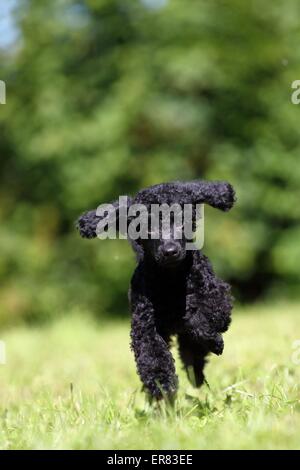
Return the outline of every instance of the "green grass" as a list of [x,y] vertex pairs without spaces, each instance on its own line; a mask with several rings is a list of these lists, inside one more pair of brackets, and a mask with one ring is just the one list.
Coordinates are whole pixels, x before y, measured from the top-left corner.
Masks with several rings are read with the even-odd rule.
[[2,333],[0,338],[6,342],[7,364],[0,367],[0,449],[80,448],[119,449],[259,449],[300,448],[300,397],[299,390],[300,368],[291,357],[300,358],[293,348],[293,343],[300,338],[299,306],[278,305],[274,307],[256,307],[235,313],[231,329],[225,336],[225,352],[221,358],[212,357],[206,371],[210,387],[194,390],[188,383],[177,360],[181,388],[174,409],[166,406],[152,407],[148,405],[141,391],[129,345],[129,322],[95,324],[88,316],[75,316],[64,318],[52,325],[37,328],[19,327]]

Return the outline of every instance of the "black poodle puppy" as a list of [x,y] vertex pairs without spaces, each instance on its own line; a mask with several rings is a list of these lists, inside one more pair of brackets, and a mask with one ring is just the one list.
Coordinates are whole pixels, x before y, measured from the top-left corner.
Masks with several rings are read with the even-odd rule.
[[[205,379],[203,371],[208,353],[222,354],[224,345],[222,335],[229,327],[232,307],[232,298],[230,292],[230,286],[215,276],[208,258],[198,249],[186,250],[188,240],[184,233],[184,222],[178,227],[172,219],[168,236],[164,236],[164,232],[159,223],[156,237],[139,237],[130,240],[137,255],[138,264],[132,278],[129,296],[132,314],[131,344],[135,357],[138,372],[145,388],[152,398],[173,397],[177,389],[178,379],[175,372],[174,361],[170,351],[170,340],[172,335],[177,335],[180,355],[191,382],[198,387],[202,385]],[[134,204],[143,205],[151,212],[152,205],[176,204],[183,208],[186,203],[192,206],[192,223],[194,230],[197,218],[196,205],[206,203],[215,208],[227,211],[232,207],[235,201],[235,194],[231,185],[225,182],[194,181],[196,182],[176,182],[159,184],[139,191],[134,198],[127,198],[128,209]],[[97,236],[97,225],[105,218],[95,211],[89,211],[81,216],[76,224],[82,237],[93,238]],[[112,204],[115,220],[121,225],[120,215],[121,211],[120,203],[117,201]],[[129,215],[126,224],[133,220],[134,216]],[[178,230],[183,233],[178,238]]]

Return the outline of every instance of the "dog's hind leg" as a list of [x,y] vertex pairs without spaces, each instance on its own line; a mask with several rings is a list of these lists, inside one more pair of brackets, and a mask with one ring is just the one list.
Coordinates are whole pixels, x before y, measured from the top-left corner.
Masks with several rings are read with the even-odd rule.
[[187,373],[188,378],[194,387],[199,387],[203,384],[205,380],[204,369],[206,362],[206,357],[209,352],[205,346],[199,343],[191,342],[191,337],[186,335],[182,334],[178,335],[179,351],[180,357],[183,363],[185,369]]

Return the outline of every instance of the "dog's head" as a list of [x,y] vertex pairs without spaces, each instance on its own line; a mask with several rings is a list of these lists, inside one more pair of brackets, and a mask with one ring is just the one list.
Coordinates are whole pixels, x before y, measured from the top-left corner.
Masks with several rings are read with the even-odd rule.
[[186,243],[192,241],[198,216],[197,207],[205,203],[227,212],[235,203],[235,194],[231,184],[224,182],[193,181],[195,182],[176,182],[159,184],[139,191],[134,198],[124,198],[121,205],[119,200],[110,205],[102,212],[98,210],[85,213],[79,218],[77,226],[82,236],[88,238],[95,238],[103,229],[108,219],[115,222],[117,230],[122,233],[126,232],[134,248],[140,255],[166,268],[171,268],[180,264],[186,258]]

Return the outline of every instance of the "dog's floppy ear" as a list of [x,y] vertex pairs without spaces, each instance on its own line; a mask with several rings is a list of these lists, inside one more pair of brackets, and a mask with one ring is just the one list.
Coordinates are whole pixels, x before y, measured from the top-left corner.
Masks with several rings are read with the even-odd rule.
[[79,231],[80,235],[84,238],[88,238],[89,239],[94,238],[97,236],[96,231],[97,223],[98,225],[100,219],[96,214],[96,210],[93,210],[86,212],[80,216],[76,222],[76,227]]
[[99,206],[96,210],[91,210],[86,212],[82,214],[76,222],[76,227],[79,231],[80,235],[84,238],[91,239],[97,237],[97,227],[100,222],[113,216],[117,223],[117,228],[119,231],[121,223],[120,220],[121,208],[125,209],[123,208],[126,203],[125,210],[130,206],[132,199],[127,196],[122,196],[117,200],[109,204],[103,204]]
[[222,181],[195,181],[188,183],[184,183],[186,191],[190,194],[190,198],[192,203],[197,204],[206,203],[215,208],[217,208],[223,211],[227,211],[231,209],[236,201],[235,192],[232,186],[228,182]]

